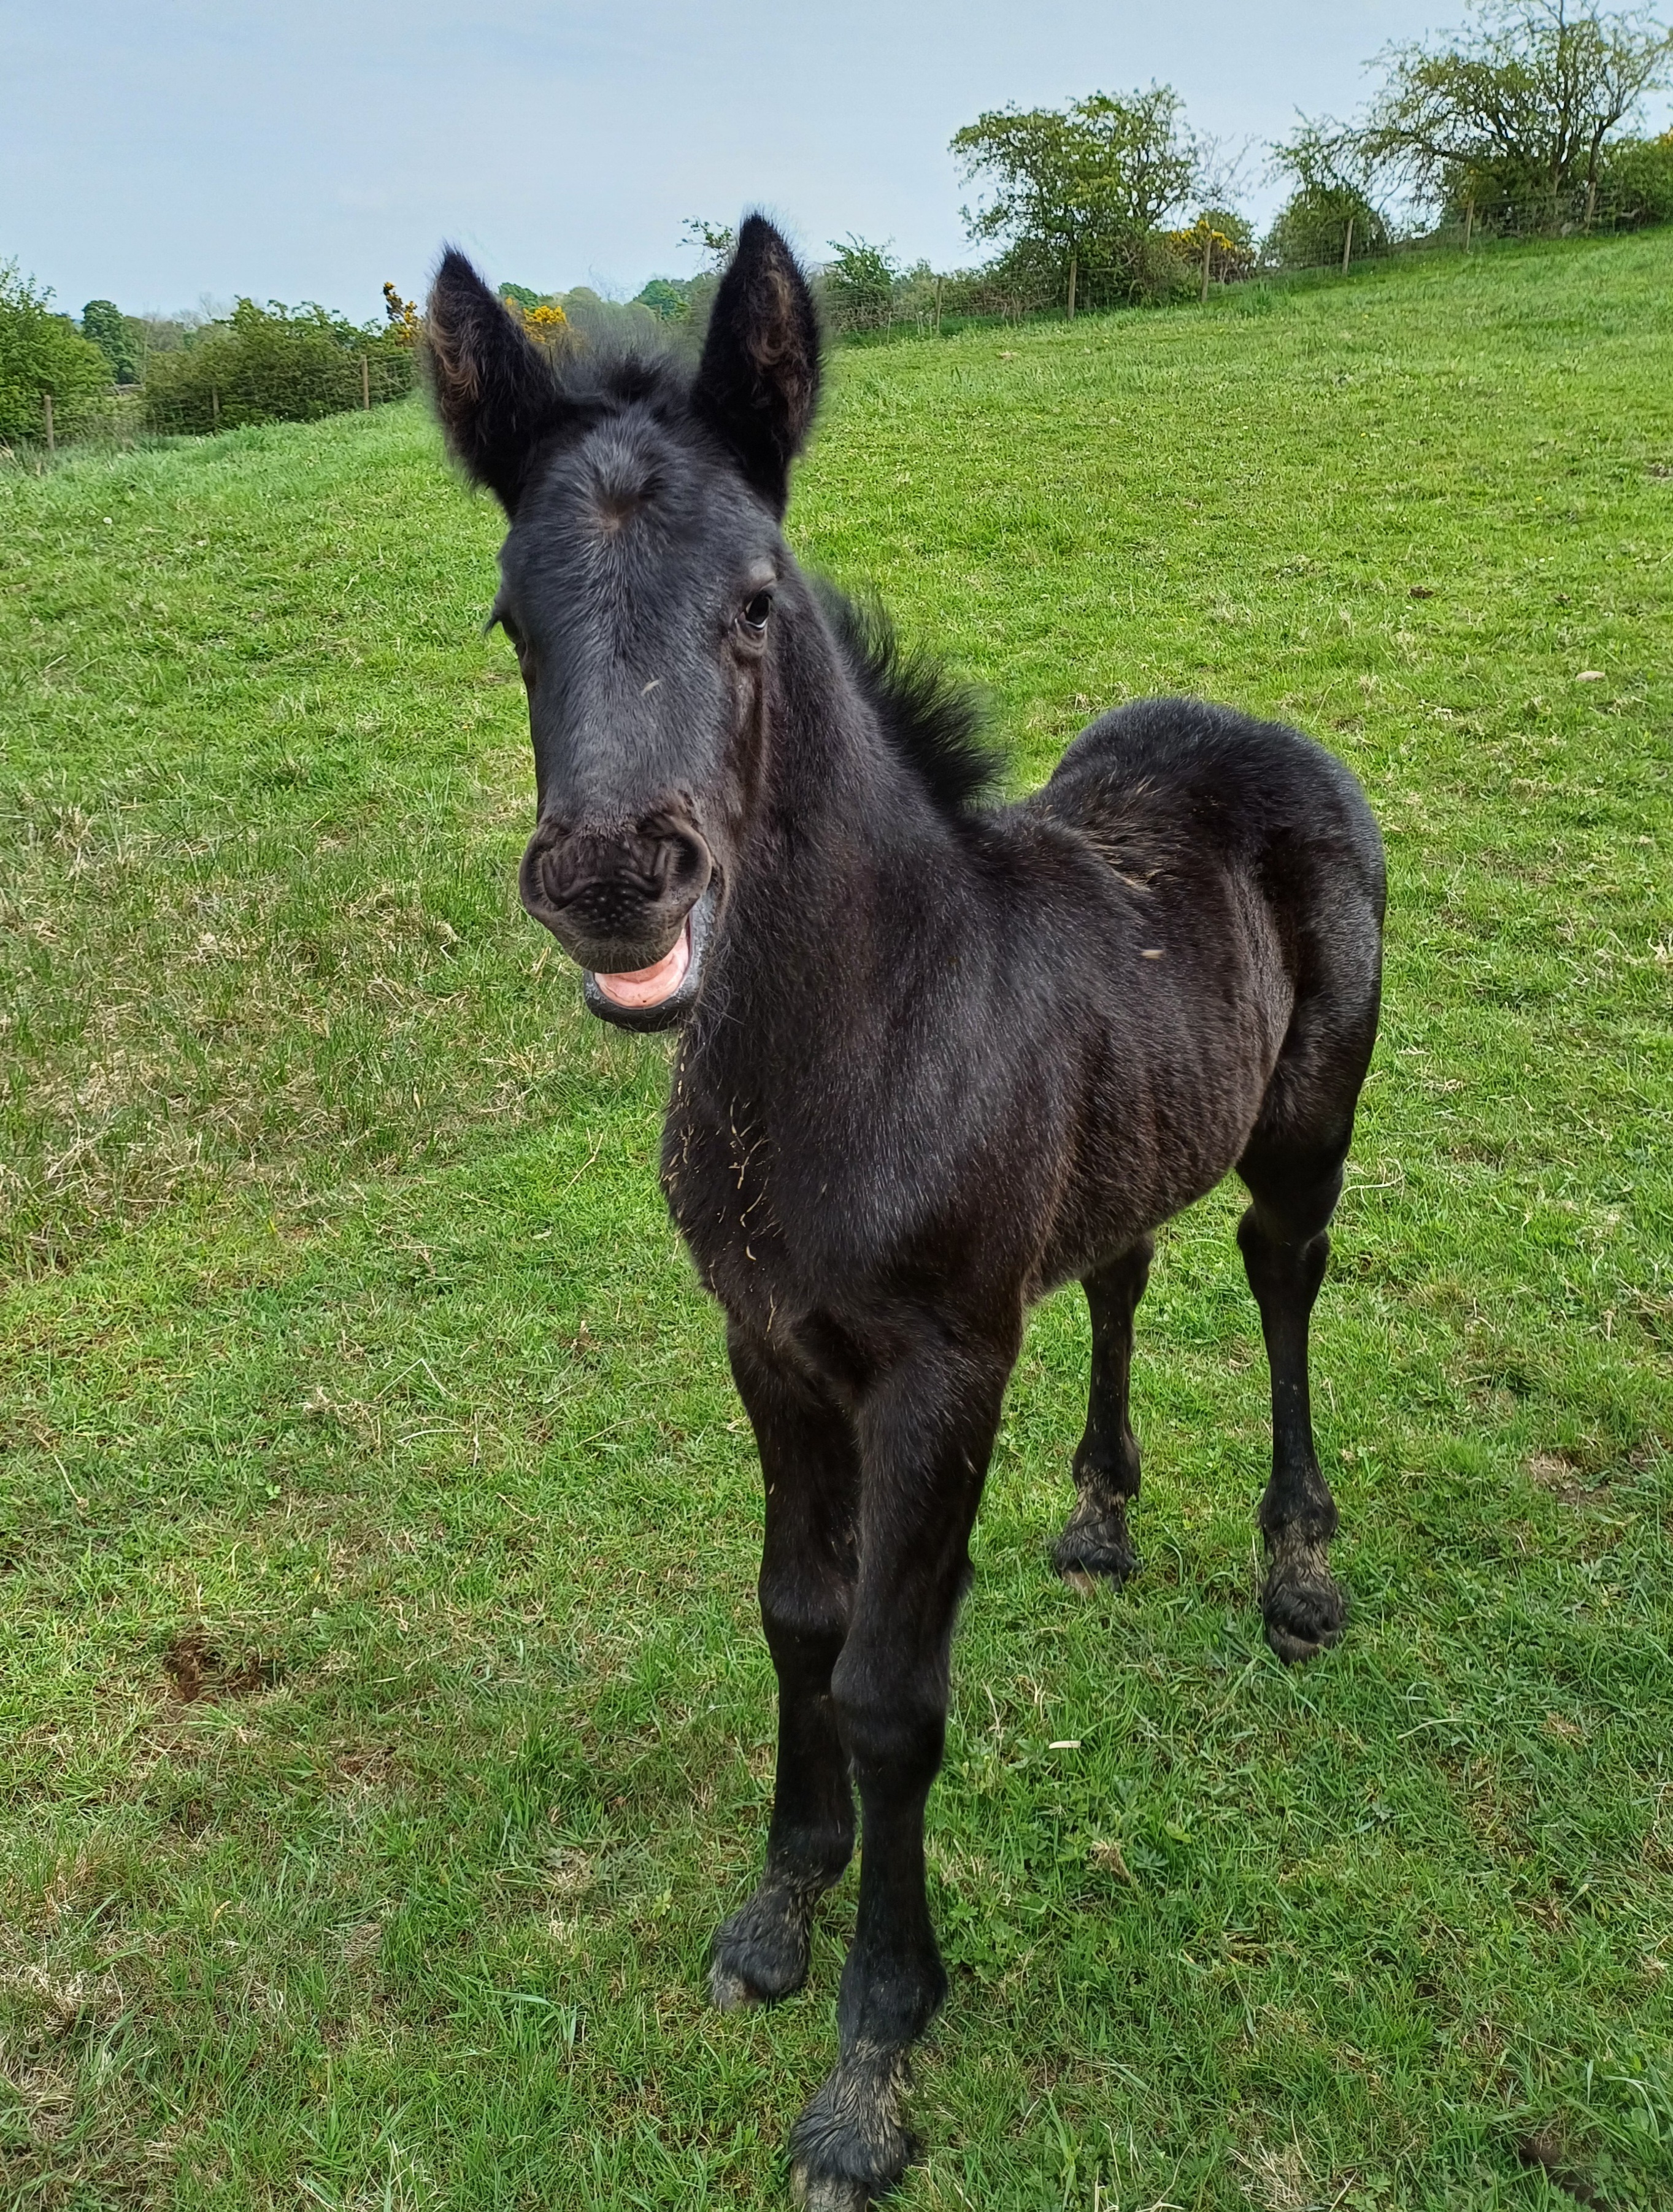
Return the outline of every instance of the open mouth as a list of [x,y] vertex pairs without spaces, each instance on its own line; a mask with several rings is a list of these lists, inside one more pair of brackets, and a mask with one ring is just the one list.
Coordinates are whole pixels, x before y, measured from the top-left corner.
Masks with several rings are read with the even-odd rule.
[[690,918],[688,915],[674,946],[660,960],[643,969],[615,974],[598,974],[595,977],[600,993],[617,1006],[638,1009],[658,1006],[677,990],[689,971],[691,952]]
[[583,993],[588,1010],[618,1026],[638,1030],[652,1030],[672,1025],[688,1011],[697,995],[714,906],[715,887],[712,883],[686,917],[673,946],[660,959],[641,969],[612,973],[583,972]]

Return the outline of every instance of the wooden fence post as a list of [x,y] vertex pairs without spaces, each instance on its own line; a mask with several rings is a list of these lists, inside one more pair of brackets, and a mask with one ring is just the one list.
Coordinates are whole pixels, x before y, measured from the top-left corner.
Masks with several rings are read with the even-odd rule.
[[360,360],[362,410],[369,411],[370,404],[369,391],[369,374],[368,356],[362,350]]
[[1355,218],[1351,213],[1348,220],[1341,272],[1345,276],[1349,270]]
[[940,331],[941,316],[942,278],[938,275],[935,280],[934,331],[938,337]]
[[1465,215],[1465,224],[1463,250],[1467,252],[1470,251],[1473,229],[1474,204],[1472,191],[1467,198]]
[[212,424],[214,430],[218,431],[220,408],[218,386],[211,385]]
[[49,455],[55,453],[55,434],[52,396],[50,392],[43,392],[42,395],[46,445]]
[[1067,311],[1068,319],[1074,320],[1075,313],[1078,267],[1078,252],[1072,248],[1069,264]]
[[1202,283],[1201,289],[1201,304],[1206,305],[1208,295],[1212,261],[1212,231],[1205,236],[1203,252]]

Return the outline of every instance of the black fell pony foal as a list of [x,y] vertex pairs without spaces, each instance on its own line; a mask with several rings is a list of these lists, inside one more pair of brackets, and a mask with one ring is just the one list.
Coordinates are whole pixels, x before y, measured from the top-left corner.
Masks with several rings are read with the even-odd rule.
[[760,1601],[780,1693],[776,1793],[760,1887],[715,1938],[712,1992],[722,2007],[784,1996],[804,1978],[813,1906],[851,1856],[858,1788],[863,1852],[856,1929],[840,1985],[838,2061],[794,2126],[792,2181],[803,2205],[854,2212],[902,2174],[906,2055],[946,1990],[924,1895],[923,1816],[943,1748],[952,1619],[970,1572],[966,1547],[1028,1305],[1073,1277],[1085,1285],[1093,1324],[1089,1415],[1073,1465],[1079,1499],[1053,1556],[1065,1577],[1119,1583],[1135,1565],[1126,1515],[1141,1473],[1127,1406],[1132,1328],[1158,1226],[1237,1169],[1252,1196],[1238,1232],[1272,1369],[1274,1471],[1262,1501],[1267,1636],[1285,1660],[1303,1660],[1337,1638],[1343,1607],[1326,1558],[1337,1516],[1311,1436],[1306,1334],[1378,1010],[1384,870],[1378,830],[1352,775],[1293,731],[1184,700],[1153,702],[1106,715],[1078,737],[1043,790],[1010,808],[982,803],[990,769],[961,701],[797,569],[779,526],[819,386],[818,328],[804,278],[779,234],[757,216],[744,224],[694,377],[660,363],[551,368],[457,253],[444,259],[429,307],[435,393],[453,452],[508,514],[496,612],[519,655],[532,718],[538,813],[520,878],[524,902],[581,966],[592,1010],[630,1029],[681,1025],[661,1161],[666,1194],[702,1278],[727,1311],[730,1362],[757,1440],[767,1489]]

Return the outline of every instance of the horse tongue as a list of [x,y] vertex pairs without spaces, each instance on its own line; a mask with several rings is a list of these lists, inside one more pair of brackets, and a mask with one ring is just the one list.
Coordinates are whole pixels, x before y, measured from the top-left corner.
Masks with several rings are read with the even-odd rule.
[[600,992],[612,1002],[628,1008],[655,1006],[672,995],[684,980],[690,962],[690,927],[686,924],[670,951],[660,960],[640,970],[594,975]]

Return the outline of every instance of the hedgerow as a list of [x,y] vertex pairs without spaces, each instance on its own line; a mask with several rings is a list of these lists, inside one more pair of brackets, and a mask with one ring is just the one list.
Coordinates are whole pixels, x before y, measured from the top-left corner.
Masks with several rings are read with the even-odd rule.
[[414,349],[405,329],[358,326],[311,301],[294,307],[241,298],[228,318],[205,325],[181,351],[155,357],[149,365],[144,397],[145,427],[161,432],[194,433],[279,421],[304,421],[401,398],[412,388]]

